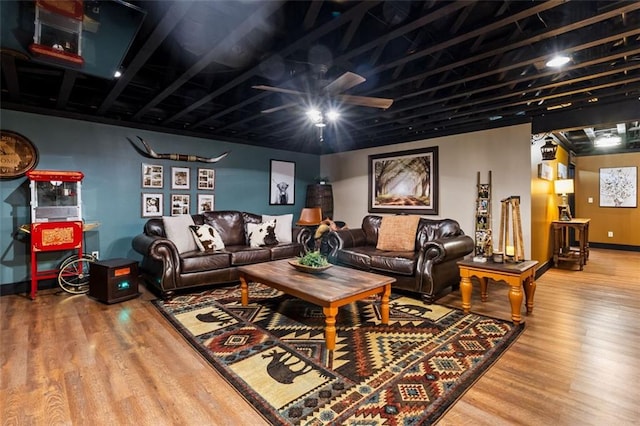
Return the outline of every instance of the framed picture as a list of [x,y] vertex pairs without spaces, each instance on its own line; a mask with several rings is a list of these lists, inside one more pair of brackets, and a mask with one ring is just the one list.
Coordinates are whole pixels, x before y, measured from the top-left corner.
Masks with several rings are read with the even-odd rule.
[[190,214],[190,194],[171,194],[171,215],[174,216],[181,215]]
[[197,188],[200,190],[215,190],[215,169],[199,168],[198,173]]
[[171,183],[172,181],[171,189],[186,189],[186,190],[190,189],[190,169],[183,167],[171,167],[172,174],[172,178]]
[[545,162],[538,164],[538,177],[545,180],[552,181],[553,179],[553,169],[550,165]]
[[637,167],[616,167],[612,168],[599,168],[599,202],[600,207],[629,207],[633,208],[637,207]]
[[399,152],[369,155],[369,176],[368,211],[374,213],[400,213],[438,215],[438,146]]
[[156,188],[161,189],[163,186],[163,165],[158,165],[142,163],[142,188]]
[[270,205],[295,205],[295,162],[282,161],[276,160],[271,160],[270,177]]
[[159,193],[142,193],[141,199],[142,203],[141,209],[142,213],[142,217],[154,217],[163,215],[163,194]]
[[562,163],[558,163],[557,166],[557,178],[560,179],[567,179],[567,167],[566,165]]
[[198,194],[197,201],[197,209],[199,214],[209,211],[215,211],[214,198],[214,194]]

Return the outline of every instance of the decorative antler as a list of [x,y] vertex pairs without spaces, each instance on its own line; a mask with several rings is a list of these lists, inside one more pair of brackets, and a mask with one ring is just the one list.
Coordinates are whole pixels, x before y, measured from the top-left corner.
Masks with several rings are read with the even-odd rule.
[[224,153],[217,157],[210,158],[202,157],[194,155],[180,154],[159,154],[152,150],[150,146],[140,137],[138,135],[138,138],[144,146],[148,155],[153,158],[162,159],[167,159],[177,161],[183,161],[194,162],[215,163],[226,157],[229,153],[228,151]]

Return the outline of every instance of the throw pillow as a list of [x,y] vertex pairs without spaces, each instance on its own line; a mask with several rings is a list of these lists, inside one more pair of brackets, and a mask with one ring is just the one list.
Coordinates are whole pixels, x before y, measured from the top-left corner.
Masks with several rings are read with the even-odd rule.
[[274,245],[279,244],[275,234],[276,221],[271,221],[258,224],[247,223],[247,230],[249,238],[250,247],[257,247]]
[[198,247],[194,240],[189,227],[195,225],[191,216],[192,215],[181,215],[177,216],[163,216],[163,220],[165,233],[168,239],[172,241],[176,247],[179,253],[183,253],[198,250]]
[[415,215],[398,215],[396,216],[384,216],[381,221],[376,248],[380,250],[393,251],[415,251],[415,241],[417,229],[420,217]]
[[267,215],[262,215],[262,221],[265,222],[275,220],[276,222],[275,234],[277,239],[280,243],[292,243],[292,232],[293,214],[286,214],[284,215],[275,216]]
[[225,248],[223,241],[218,231],[213,226],[206,224],[198,226],[198,225],[189,226],[193,235],[194,240],[201,251],[210,251],[221,250]]

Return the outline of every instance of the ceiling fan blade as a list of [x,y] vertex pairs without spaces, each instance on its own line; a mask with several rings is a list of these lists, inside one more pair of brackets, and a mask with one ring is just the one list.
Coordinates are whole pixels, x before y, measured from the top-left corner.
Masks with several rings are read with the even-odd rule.
[[390,107],[393,103],[393,99],[382,98],[368,97],[364,96],[344,95],[336,95],[336,98],[346,103],[355,105],[375,108],[386,109]]
[[332,82],[327,85],[324,89],[327,93],[332,94],[336,94],[347,90],[366,81],[366,78],[354,73],[350,72],[346,72],[340,76]]
[[261,111],[261,113],[268,114],[268,113],[272,113],[277,111],[289,108],[297,105],[297,103],[293,102],[289,102],[291,103],[283,104],[283,105],[264,110]]
[[297,95],[306,95],[306,93],[295,90],[288,89],[270,86],[262,85],[255,85],[257,86],[252,86],[252,88],[262,90],[288,94]]

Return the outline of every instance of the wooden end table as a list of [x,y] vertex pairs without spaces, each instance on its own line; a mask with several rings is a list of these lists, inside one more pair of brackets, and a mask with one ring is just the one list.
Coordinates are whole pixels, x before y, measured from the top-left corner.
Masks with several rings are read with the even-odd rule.
[[523,298],[522,286],[525,288],[527,315],[533,312],[535,285],[535,272],[538,261],[531,260],[515,263],[498,263],[488,262],[482,263],[469,260],[457,261],[461,275],[460,288],[462,299],[462,308],[465,313],[469,313],[471,306],[472,282],[470,277],[475,276],[479,279],[481,288],[481,299],[484,303],[487,299],[487,283],[488,279],[505,282],[510,286],[509,299],[511,306],[511,320],[516,324],[521,323],[521,309]]
[[243,306],[248,305],[249,296],[248,291],[248,282],[253,281],[259,282],[288,294],[322,307],[325,318],[325,338],[327,350],[334,350],[336,342],[336,330],[335,325],[338,308],[373,295],[379,294],[381,298],[381,320],[383,324],[388,324],[389,318],[389,298],[391,291],[391,284],[397,280],[393,278],[335,265],[321,274],[311,274],[299,271],[289,264],[289,259],[248,265],[239,267],[241,291],[241,302]]

